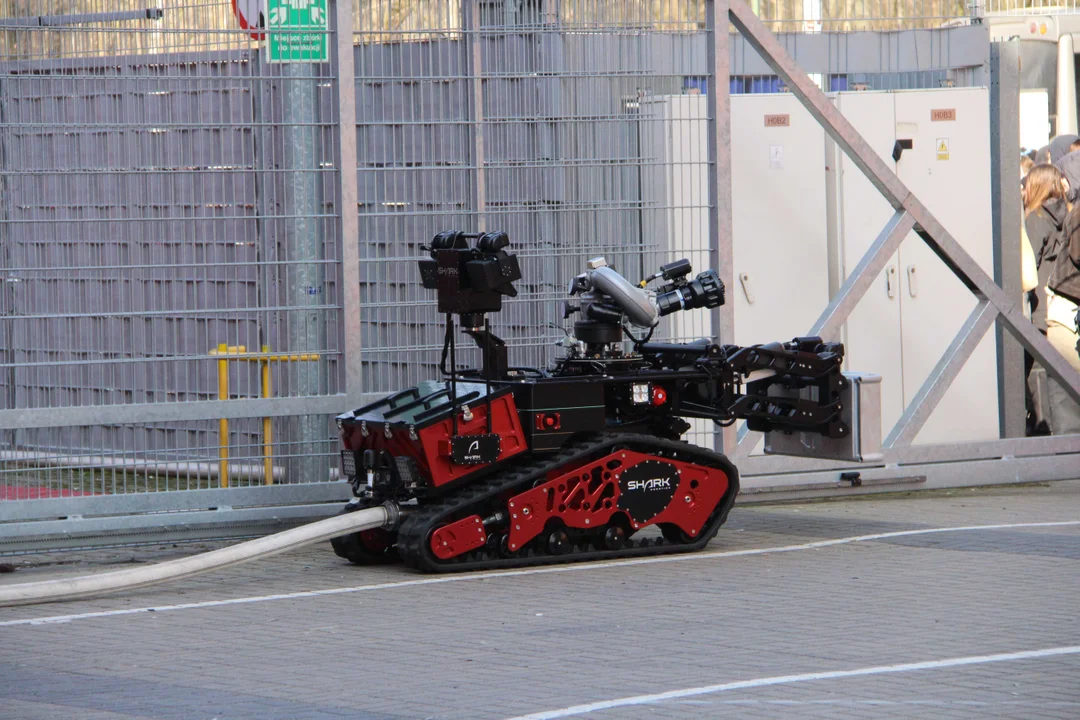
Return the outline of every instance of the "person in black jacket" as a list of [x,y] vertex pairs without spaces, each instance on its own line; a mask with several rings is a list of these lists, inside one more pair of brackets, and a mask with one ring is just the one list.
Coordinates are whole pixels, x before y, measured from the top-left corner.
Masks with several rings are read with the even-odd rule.
[[1060,159],[1071,152],[1070,146],[1080,138],[1074,134],[1063,134],[1055,137],[1046,148],[1046,157],[1037,159],[1037,162],[1048,162],[1051,164],[1057,165]]
[[[1080,377],[1080,342],[1078,338],[1078,324],[1080,320],[1080,205],[1075,205],[1066,218],[1063,228],[1062,241],[1052,261],[1052,267],[1047,286],[1047,338],[1059,353],[1067,359]],[[1067,395],[1062,387],[1051,378],[1047,381],[1050,392],[1051,426],[1054,435],[1080,433],[1080,405]]]
[[1072,192],[1071,186],[1061,170],[1051,165],[1041,164],[1033,167],[1024,180],[1025,229],[1035,255],[1039,284],[1029,295],[1032,322],[1045,334],[1047,329],[1046,320],[1046,286],[1050,278],[1056,256],[1064,242],[1064,224],[1071,208],[1066,196]]
[[[1031,320],[1043,335],[1047,334],[1047,302],[1046,287],[1054,264],[1054,260],[1064,242],[1064,224],[1071,207],[1066,198],[1071,188],[1069,182],[1058,168],[1048,164],[1041,164],[1033,167],[1023,180],[1023,191],[1026,235],[1034,254],[1038,277],[1037,286],[1027,294]],[[1051,407],[1064,391],[1058,384],[1041,386],[1039,380],[1043,375],[1033,357],[1025,351],[1025,372],[1027,379],[1028,435],[1053,433],[1053,421]]]
[[1071,186],[1067,198],[1070,203],[1075,204],[1080,198],[1080,139],[1071,144],[1067,153],[1052,162],[1054,166],[1061,170]]

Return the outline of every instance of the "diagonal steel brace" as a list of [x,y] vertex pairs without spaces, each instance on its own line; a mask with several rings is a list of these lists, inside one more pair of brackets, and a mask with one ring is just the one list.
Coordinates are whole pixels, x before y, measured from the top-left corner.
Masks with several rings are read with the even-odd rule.
[[918,391],[883,443],[883,449],[896,449],[910,445],[921,429],[999,314],[987,301],[983,300],[978,303]]
[[[1066,389],[1076,401],[1080,403],[1080,376],[1034,327],[1018,308],[1019,298],[1010,298],[944,228],[928,209],[909,190],[794,60],[743,0],[731,0],[729,10],[731,22],[856,165],[892,206],[897,213],[815,325],[815,329],[828,335],[836,332],[876,274],[870,271],[883,265],[904,236],[892,231],[909,216],[913,222],[916,233],[976,296],[984,313],[979,316],[979,326],[997,314],[1016,338]],[[948,384],[934,386],[932,393],[920,392],[894,430],[896,442],[909,438],[903,427],[904,421],[926,417],[920,406],[929,398],[935,405]],[[752,444],[745,441],[757,433],[741,433],[739,455],[748,454]],[[965,329],[972,330],[970,317]]]

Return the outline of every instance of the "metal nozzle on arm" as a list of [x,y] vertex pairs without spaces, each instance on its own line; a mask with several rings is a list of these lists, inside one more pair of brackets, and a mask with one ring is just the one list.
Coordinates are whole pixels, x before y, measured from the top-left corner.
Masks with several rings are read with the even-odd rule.
[[725,301],[725,291],[724,286],[715,270],[708,270],[701,273],[692,281],[667,286],[660,291],[656,299],[657,306],[662,317],[680,310],[688,310],[700,308],[713,308],[723,305]]

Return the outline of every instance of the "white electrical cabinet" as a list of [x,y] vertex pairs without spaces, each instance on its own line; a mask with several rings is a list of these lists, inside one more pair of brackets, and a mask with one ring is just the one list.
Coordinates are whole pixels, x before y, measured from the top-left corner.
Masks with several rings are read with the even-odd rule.
[[735,307],[735,343],[742,345],[789,340],[807,332],[829,301],[825,168],[825,132],[794,96],[789,94],[733,95],[731,99],[731,147],[734,273],[735,287],[728,289],[727,298]]
[[[735,304],[735,337],[722,340],[742,345],[787,340],[806,332],[829,300],[827,259],[826,192],[822,174],[825,163],[825,133],[793,95],[737,95],[731,101],[733,237],[735,287],[727,288],[728,302]],[[709,266],[708,186],[706,100],[701,94],[644,98],[641,104],[640,142],[642,159],[643,228],[645,237],[658,245],[664,261],[688,257],[697,273]],[[707,310],[673,315],[671,333],[680,339],[710,336],[712,331]]]
[[[735,305],[735,337],[721,340],[744,345],[788,340],[806,332],[828,301],[826,198],[822,173],[825,163],[825,133],[793,95],[740,95],[731,98],[734,287],[727,288],[727,302]],[[708,221],[707,108],[704,95],[645,97],[640,105],[640,143],[642,160],[643,231],[659,247],[664,260],[689,257],[696,273],[708,268],[711,238]],[[670,329],[672,335],[684,339],[712,336],[712,327],[707,310],[672,315]],[[703,433],[711,428],[711,423],[694,420],[692,432]]]
[[[831,268],[834,289],[857,264],[894,212],[856,166],[837,149],[793,95],[733,95],[731,105],[734,284],[726,295],[735,308],[735,337],[723,341],[747,344],[785,340],[807,332],[829,301]],[[832,98],[843,114],[968,252],[992,275],[989,116],[988,92],[985,88],[839,93]],[[848,370],[881,374],[882,431],[886,436],[920,388],[975,305],[975,298],[913,232],[849,317],[844,330]],[[664,258],[690,257],[697,272],[707,266],[709,248],[706,102],[702,95],[643,98],[640,131],[644,233],[658,245]],[[982,341],[915,440],[920,443],[952,443],[998,437],[996,351],[992,331]],[[685,338],[708,336],[712,331],[707,312],[698,311],[674,319],[673,334]],[[912,141],[895,162],[892,156],[896,140]]]
[[[847,343],[851,338],[853,355],[845,348],[847,370],[858,368],[881,375],[881,406],[883,433],[888,432],[905,409],[900,304],[901,290],[898,253],[894,253],[883,272],[849,315],[842,338]],[[856,266],[894,212],[891,206],[856,166],[847,159],[838,147],[832,164],[836,167],[837,233],[842,276]],[[886,163],[893,167],[891,155],[895,139],[894,102],[892,93],[862,92],[849,94],[843,92],[835,99],[836,105]]]
[[[992,276],[993,270],[988,93],[985,88],[840,93],[836,98],[837,107],[960,244]],[[882,421],[887,435],[936,365],[977,302],[974,297],[921,239],[911,232],[849,318],[844,335],[848,368],[882,374]],[[918,435],[916,443],[965,442],[999,437],[995,340],[991,331],[983,339]],[[838,150],[839,239],[845,271],[853,269],[893,212],[859,169]],[[896,141],[912,141],[894,162],[893,151]]]

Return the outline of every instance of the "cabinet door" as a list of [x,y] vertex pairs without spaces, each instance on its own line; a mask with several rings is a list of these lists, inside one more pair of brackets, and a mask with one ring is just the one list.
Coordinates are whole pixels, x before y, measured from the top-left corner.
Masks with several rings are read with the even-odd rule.
[[[899,178],[919,198],[966,251],[970,253],[988,274],[993,274],[990,183],[989,103],[986,88],[907,91],[895,92],[896,138],[912,140],[913,147],[905,151],[896,165]],[[905,400],[910,403],[976,304],[975,298],[923,241],[912,232],[899,250],[899,272],[902,282],[902,334]],[[999,434],[995,339],[992,331],[987,333],[916,439],[920,443],[961,442],[997,438]]]
[[793,95],[739,95],[731,98],[733,233],[735,287],[728,290],[735,307],[735,342],[742,345],[787,340],[806,333],[828,302],[828,261],[825,196],[825,147],[823,130]]
[[[847,370],[874,373],[881,376],[882,430],[887,434],[901,415],[905,406],[905,395],[901,333],[901,294],[898,257],[895,252],[885,268],[848,317],[843,337]],[[838,209],[840,254],[845,278],[852,272],[895,211],[858,167],[838,149]],[[838,94],[837,107],[889,166],[893,168],[892,151],[894,141],[894,94],[886,92],[855,92]]]

